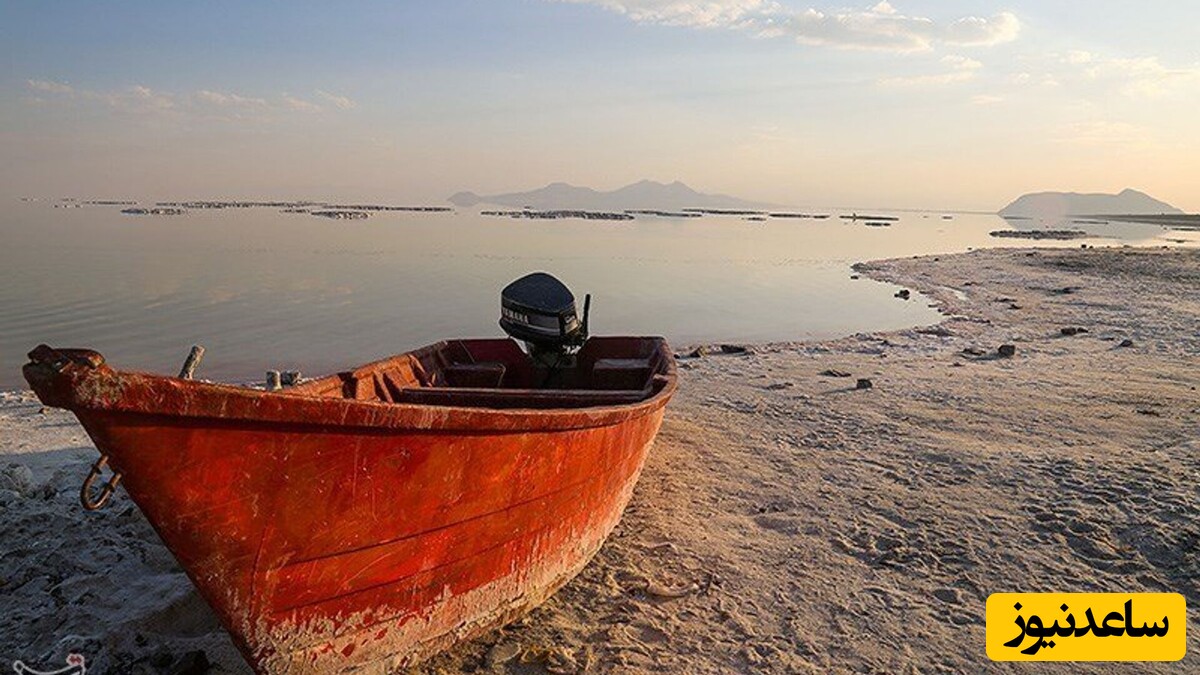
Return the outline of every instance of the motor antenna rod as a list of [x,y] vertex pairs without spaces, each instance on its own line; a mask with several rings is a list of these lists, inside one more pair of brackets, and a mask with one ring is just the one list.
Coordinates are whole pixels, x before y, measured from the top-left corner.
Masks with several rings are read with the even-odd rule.
[[589,335],[589,324],[590,308],[591,296],[590,293],[585,295],[582,331],[583,338],[586,340]]

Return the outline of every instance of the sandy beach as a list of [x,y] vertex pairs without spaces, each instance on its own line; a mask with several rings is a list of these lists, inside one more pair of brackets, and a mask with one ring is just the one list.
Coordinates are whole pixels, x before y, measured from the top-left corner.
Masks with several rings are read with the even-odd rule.
[[[746,353],[681,358],[681,385],[624,519],[592,564],[546,604],[516,624],[443,654],[419,668],[423,672],[888,672],[1066,672],[1051,664],[993,665],[984,654],[984,600],[995,591],[1179,592],[1189,601],[1188,655],[1181,664],[1071,665],[1070,672],[1184,672],[1200,670],[1200,261],[1200,250],[1111,248],[990,250],[862,264],[853,273],[911,288],[911,302],[934,302],[946,319],[934,326],[813,343],[753,344]],[[197,665],[211,661],[213,673],[249,673],[227,637],[132,502],[122,493],[97,514],[83,512],[76,491],[96,453],[71,414],[42,408],[29,392],[0,393],[0,597],[0,668],[17,658],[44,668],[59,667],[68,650],[85,654],[94,673],[205,672]],[[995,356],[1000,344],[1016,347],[1010,359]]]

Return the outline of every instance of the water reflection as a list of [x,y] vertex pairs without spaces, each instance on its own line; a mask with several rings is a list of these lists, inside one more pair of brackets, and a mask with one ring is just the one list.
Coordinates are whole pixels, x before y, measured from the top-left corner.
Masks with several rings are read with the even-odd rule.
[[[1007,226],[996,216],[901,213],[891,227],[872,228],[838,219],[750,222],[734,217],[673,218],[645,217],[630,222],[538,221],[492,218],[465,211],[444,214],[378,213],[364,221],[336,221],[262,208],[194,211],[178,217],[128,216],[111,206],[53,209],[49,203],[10,203],[0,221],[0,389],[22,386],[19,371],[26,352],[38,343],[93,347],[121,366],[172,372],[194,342],[209,349],[200,375],[215,379],[258,379],[266,368],[295,368],[314,375],[451,336],[497,335],[498,292],[509,281],[531,270],[549,270],[579,293],[593,293],[593,333],[662,333],[673,341],[811,339],[933,322],[937,315],[923,303],[895,301],[890,286],[850,279],[849,265],[860,260],[1029,243],[992,239],[987,233]],[[1070,225],[1134,244],[1164,243],[1165,229],[1151,225]],[[1196,232],[1165,235],[1195,239]],[[1117,243],[1112,239],[1092,239],[1084,243]]]

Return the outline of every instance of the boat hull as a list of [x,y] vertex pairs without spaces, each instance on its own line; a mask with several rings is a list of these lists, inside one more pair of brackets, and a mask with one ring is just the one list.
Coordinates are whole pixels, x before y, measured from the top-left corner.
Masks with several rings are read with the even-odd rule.
[[391,672],[511,620],[544,600],[585,566],[618,522],[661,423],[669,389],[638,405],[556,411],[453,409],[295,398],[111,370],[101,365],[25,370],[44,401],[73,410],[127,490],[233,637],[248,662],[259,673]]

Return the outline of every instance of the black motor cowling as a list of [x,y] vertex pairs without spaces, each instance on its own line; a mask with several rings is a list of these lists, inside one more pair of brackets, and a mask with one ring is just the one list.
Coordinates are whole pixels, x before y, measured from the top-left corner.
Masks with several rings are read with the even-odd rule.
[[574,296],[564,284],[552,275],[542,272],[536,272],[517,279],[504,288],[501,294],[501,311],[500,326],[511,337],[528,343],[532,351],[564,353],[571,349],[582,345],[587,340],[587,324],[590,296],[586,296],[582,321],[578,316]]

